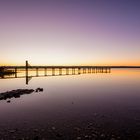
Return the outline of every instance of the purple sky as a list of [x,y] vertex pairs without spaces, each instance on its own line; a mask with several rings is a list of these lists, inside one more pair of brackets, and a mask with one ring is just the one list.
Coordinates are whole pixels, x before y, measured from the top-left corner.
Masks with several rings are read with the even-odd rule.
[[31,64],[54,65],[78,65],[76,64],[85,65],[92,64],[99,65],[103,64],[104,65],[140,65],[140,0],[1,0],[0,3],[0,59],[1,60],[0,65],[6,65],[10,64],[17,65],[23,64],[27,58]]

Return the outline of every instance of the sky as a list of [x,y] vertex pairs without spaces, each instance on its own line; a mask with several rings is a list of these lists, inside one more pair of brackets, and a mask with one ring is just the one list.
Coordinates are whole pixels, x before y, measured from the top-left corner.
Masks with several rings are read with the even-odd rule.
[[31,65],[140,65],[140,0],[0,0],[0,65],[24,65],[27,59]]

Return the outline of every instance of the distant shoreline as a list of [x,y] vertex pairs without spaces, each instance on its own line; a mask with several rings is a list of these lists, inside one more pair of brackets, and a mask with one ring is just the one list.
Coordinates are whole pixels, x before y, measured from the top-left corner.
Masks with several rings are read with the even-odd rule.
[[[55,65],[51,66],[28,66],[28,68],[140,68],[140,66],[86,66],[82,65],[84,66],[80,65],[82,66],[79,65],[75,66],[77,65],[67,66],[69,65],[64,66],[66,65],[58,66],[53,66]],[[13,68],[18,68],[21,69],[19,68],[24,69],[27,67],[23,66],[0,66],[0,68],[10,68],[8,69]]]
[[112,66],[109,68],[140,68],[140,66]]

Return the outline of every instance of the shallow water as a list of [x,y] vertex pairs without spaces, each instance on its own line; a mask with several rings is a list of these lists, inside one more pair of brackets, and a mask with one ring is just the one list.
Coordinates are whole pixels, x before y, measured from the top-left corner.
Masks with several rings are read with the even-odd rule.
[[[113,138],[118,139],[140,139],[140,69],[111,69],[111,73],[94,73],[70,75],[38,77],[34,77],[30,80],[27,86],[24,78],[0,79],[0,93],[16,89],[35,89],[39,87],[43,88],[45,91],[37,93],[35,92],[28,95],[24,95],[19,98],[12,98],[8,104],[4,99],[0,101],[0,138],[10,139],[25,138],[34,139],[34,137],[42,138],[47,139],[86,139],[84,138],[93,139],[109,139]],[[25,71],[20,71],[17,75],[24,75]],[[44,73],[41,69],[38,74],[42,75]],[[35,72],[31,70],[30,75],[34,74]]]

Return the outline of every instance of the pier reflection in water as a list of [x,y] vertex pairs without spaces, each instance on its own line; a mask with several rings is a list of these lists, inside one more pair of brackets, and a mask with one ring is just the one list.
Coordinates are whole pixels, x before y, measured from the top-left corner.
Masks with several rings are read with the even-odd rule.
[[22,69],[15,68],[15,73],[11,74],[3,75],[0,76],[0,78],[4,79],[19,78],[26,78],[26,84],[28,84],[30,80],[34,77],[39,77],[52,76],[56,76],[73,75],[88,74],[95,73],[93,74],[98,73],[111,73],[111,68],[107,67],[101,67],[97,68],[99,67],[93,68],[68,68],[70,67],[66,68],[55,68],[51,67],[53,68],[36,68],[32,69],[28,68],[24,69],[26,70]]

